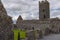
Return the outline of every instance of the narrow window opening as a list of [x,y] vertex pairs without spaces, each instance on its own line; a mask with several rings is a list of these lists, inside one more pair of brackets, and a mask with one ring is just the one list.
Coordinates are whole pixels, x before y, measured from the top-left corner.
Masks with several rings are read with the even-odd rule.
[[45,9],[41,10],[44,12],[45,12]]
[[45,16],[44,14],[44,18],[47,18]]

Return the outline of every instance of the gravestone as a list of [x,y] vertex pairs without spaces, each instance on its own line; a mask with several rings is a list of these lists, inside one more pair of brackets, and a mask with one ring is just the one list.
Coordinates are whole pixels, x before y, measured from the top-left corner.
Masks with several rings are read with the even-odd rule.
[[43,38],[43,35],[42,30],[39,30],[39,38]]
[[35,35],[34,31],[31,31],[27,33],[27,40],[35,40]]
[[43,36],[42,30],[37,30],[36,39],[39,40],[44,37]]
[[48,35],[49,33],[49,28],[46,28],[45,31],[45,35]]

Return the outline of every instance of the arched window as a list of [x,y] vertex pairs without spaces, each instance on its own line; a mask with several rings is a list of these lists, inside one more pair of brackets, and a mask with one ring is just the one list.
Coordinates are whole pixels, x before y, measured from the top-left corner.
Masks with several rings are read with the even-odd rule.
[[41,10],[44,12],[45,12],[45,9]]
[[46,18],[45,14],[44,17],[45,18]]

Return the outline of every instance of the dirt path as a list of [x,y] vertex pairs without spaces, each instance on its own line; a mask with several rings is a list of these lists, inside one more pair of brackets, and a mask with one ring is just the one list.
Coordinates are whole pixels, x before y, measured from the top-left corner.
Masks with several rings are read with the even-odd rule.
[[42,39],[39,40],[60,40],[60,34],[52,34],[47,36],[46,36]]

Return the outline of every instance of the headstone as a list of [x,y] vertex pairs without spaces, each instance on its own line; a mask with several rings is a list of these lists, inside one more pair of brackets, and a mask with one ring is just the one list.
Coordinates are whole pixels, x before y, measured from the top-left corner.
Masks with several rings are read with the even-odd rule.
[[27,40],[35,40],[35,35],[34,31],[29,31],[31,32],[27,33]]
[[42,30],[39,30],[39,38],[43,38],[43,35]]
[[36,39],[39,40],[44,37],[43,36],[42,30],[37,30]]
[[49,33],[49,28],[46,28],[45,31],[45,35],[48,35]]

